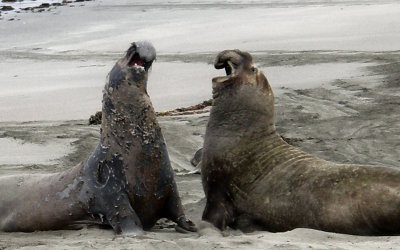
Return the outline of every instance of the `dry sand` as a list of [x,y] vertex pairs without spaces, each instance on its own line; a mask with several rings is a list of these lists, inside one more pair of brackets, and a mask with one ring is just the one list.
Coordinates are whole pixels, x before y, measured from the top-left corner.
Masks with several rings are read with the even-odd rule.
[[[244,1],[232,7],[210,3],[204,6],[177,5],[169,8],[154,0],[135,7],[123,0],[113,3],[106,1],[94,1],[79,9],[65,8],[54,14],[45,13],[20,15],[21,20],[7,23],[0,21],[0,31],[8,37],[0,36],[0,85],[0,175],[23,173],[41,173],[62,171],[86,159],[94,148],[99,138],[99,126],[87,126],[89,115],[100,109],[101,93],[105,77],[116,59],[135,35],[152,37],[161,52],[149,81],[150,94],[158,111],[193,104],[209,98],[211,86],[210,76],[218,75],[209,64],[219,49],[235,47],[250,50],[270,81],[276,96],[276,124],[278,132],[292,143],[305,151],[326,159],[344,163],[383,164],[400,168],[400,72],[399,23],[400,5],[394,1],[377,4],[372,1],[292,1],[294,5],[283,6],[277,1],[270,1],[270,6],[257,2],[250,6]],[[175,232],[171,222],[162,220],[142,237],[116,237],[111,230],[92,227],[74,231],[67,230],[29,233],[0,233],[0,249],[257,249],[400,249],[400,236],[366,237],[338,234],[306,229],[298,229],[281,233],[259,232],[245,234],[235,230],[228,230],[224,235],[200,219],[205,202],[199,174],[189,174],[194,168],[188,163],[196,150],[201,146],[209,113],[200,114],[159,118],[167,143],[178,186],[188,217],[198,224],[199,233],[182,234]],[[256,29],[248,31],[247,37],[227,34],[235,29],[229,26],[221,35],[226,38],[213,37],[209,42],[189,30],[204,31],[202,36],[211,37],[220,31],[207,32],[213,22],[207,20],[222,12],[222,19],[246,11],[255,18],[254,27],[261,28],[263,19],[268,21],[267,28],[273,27],[272,21],[276,22],[275,34],[258,34]],[[137,19],[142,20],[145,13],[160,14],[148,23],[126,19],[129,11],[138,10]],[[299,29],[314,17],[325,22],[314,26],[302,35]],[[175,30],[169,40],[166,32],[156,33],[177,25],[182,21],[182,34]],[[30,29],[38,25],[51,34],[45,39]],[[135,21],[148,29],[133,28],[131,33],[120,23],[130,26]],[[13,29],[27,27],[27,34],[13,35]],[[283,20],[285,11],[298,21]],[[82,26],[78,28],[76,18],[83,13],[88,15],[81,17]],[[343,21],[333,24],[327,21],[335,16]],[[239,25],[238,21],[227,18],[226,24]],[[96,21],[95,14],[100,15],[97,26],[87,25]],[[358,26],[370,18],[370,27]],[[194,38],[194,43],[186,43],[185,36]],[[203,18],[195,8],[202,9],[207,17]],[[173,19],[168,11],[172,9],[178,13]],[[47,20],[55,21],[56,25],[46,25]],[[111,37],[99,37],[109,31]],[[359,50],[355,45],[364,41]],[[173,98],[167,98],[172,93],[178,94]],[[58,27],[62,24],[66,35]],[[322,25],[326,25],[327,32],[323,32]],[[170,23],[160,24],[164,21],[170,19]],[[353,36],[345,36],[355,30]],[[242,31],[248,26],[239,26]]]
[[[400,167],[400,144],[398,139],[400,134],[400,94],[398,90],[400,82],[399,64],[395,61],[399,54],[387,53],[371,54],[344,55],[330,54],[326,61],[361,61],[376,64],[365,68],[364,76],[348,79],[337,79],[328,86],[297,90],[285,88],[274,90],[280,93],[276,99],[276,110],[277,130],[293,144],[308,152],[326,159],[342,162],[384,164],[396,167]],[[309,229],[299,229],[282,233],[258,232],[244,234],[239,231],[230,230],[224,235],[200,219],[205,202],[199,175],[187,173],[194,169],[189,162],[192,155],[202,144],[202,138],[208,118],[208,113],[203,114],[165,117],[158,118],[167,141],[172,164],[177,174],[176,179],[188,217],[194,220],[200,228],[199,233],[181,234],[174,231],[171,222],[162,220],[149,232],[142,237],[116,237],[112,230],[89,228],[76,231],[61,231],[26,233],[0,233],[0,248],[11,249],[175,249],[212,249],[216,248],[241,249],[399,249],[400,236],[368,237],[354,236],[323,232]],[[99,126],[88,126],[86,120],[80,121],[48,122],[28,122],[24,123],[6,122],[0,124],[0,137],[14,140],[21,146],[12,148],[24,151],[24,147],[52,145],[52,149],[42,154],[42,159],[53,153],[56,162],[39,161],[32,155],[28,153],[23,157],[24,163],[10,164],[10,157],[20,158],[22,153],[3,155],[0,159],[0,174],[50,172],[59,171],[74,165],[88,156],[95,146],[99,137]],[[312,62],[314,57],[319,61],[322,57],[300,52],[289,64],[295,65],[302,58]],[[59,157],[60,150],[64,150],[60,145],[66,145],[71,148],[64,157]],[[261,55],[257,60],[262,64],[264,59]]]

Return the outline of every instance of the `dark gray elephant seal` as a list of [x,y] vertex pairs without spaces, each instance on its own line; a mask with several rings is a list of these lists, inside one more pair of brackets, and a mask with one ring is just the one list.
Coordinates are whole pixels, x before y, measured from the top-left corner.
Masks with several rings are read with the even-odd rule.
[[400,169],[382,166],[373,166],[338,164],[323,160],[301,151],[283,141],[276,131],[274,124],[274,96],[266,77],[253,64],[250,54],[236,50],[222,51],[216,58],[215,68],[226,68],[227,76],[217,77],[212,80],[214,101],[206,131],[201,161],[202,182],[207,200],[203,218],[222,230],[228,226],[246,231],[256,228],[275,232],[290,230],[296,228],[310,228],[333,232],[362,235],[391,235],[400,233]]
[[62,229],[76,223],[103,224],[110,225],[117,234],[141,234],[143,229],[150,229],[158,219],[164,217],[176,222],[178,231],[196,231],[194,224],[186,219],[177,189],[166,146],[149,97],[146,90],[148,70],[156,56],[155,48],[148,42],[138,42],[132,44],[123,58],[118,61],[109,74],[105,87],[103,99],[103,110],[100,142],[95,150],[86,161],[65,172],[53,174],[21,175],[0,178],[0,231],[28,231]]

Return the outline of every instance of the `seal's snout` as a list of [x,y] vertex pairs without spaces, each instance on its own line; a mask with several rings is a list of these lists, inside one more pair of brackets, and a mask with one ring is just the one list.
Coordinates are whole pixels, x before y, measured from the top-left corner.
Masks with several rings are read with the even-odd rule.
[[230,75],[238,68],[242,61],[241,51],[239,50],[225,50],[221,52],[217,55],[217,56],[214,63],[214,67],[217,69],[225,69],[226,75]]
[[148,41],[139,41],[133,43],[126,53],[127,65],[129,67],[142,67],[146,72],[150,68],[153,62],[156,58],[156,51],[153,45]]
[[226,72],[227,75],[234,75],[238,73],[237,71],[244,65],[248,65],[252,63],[252,58],[250,54],[246,52],[243,52],[237,49],[233,50],[225,50],[221,52],[218,54],[214,63],[214,67],[217,69],[221,69],[224,68]]
[[232,93],[227,89],[237,89],[242,88],[243,85],[257,90],[259,94],[266,95],[273,95],[268,82],[268,81],[262,71],[260,70],[254,65],[252,57],[248,52],[244,52],[236,49],[234,50],[226,50],[219,53],[216,58],[214,63],[215,69],[225,69],[226,75],[212,78],[213,98],[219,97],[222,93]]
[[232,78],[240,74],[244,70],[251,68],[252,64],[252,56],[248,52],[244,52],[237,49],[233,50],[225,50],[219,53],[216,58],[213,66],[217,69],[225,69],[226,76],[218,77],[213,78],[213,87]]
[[126,52],[125,56],[118,61],[109,74],[109,80],[108,87],[115,89],[119,87],[123,82],[128,82],[129,85],[144,85],[146,89],[148,72],[153,62],[156,58],[156,51],[154,47],[150,42],[146,41],[139,41],[137,42],[133,42],[129,48]]

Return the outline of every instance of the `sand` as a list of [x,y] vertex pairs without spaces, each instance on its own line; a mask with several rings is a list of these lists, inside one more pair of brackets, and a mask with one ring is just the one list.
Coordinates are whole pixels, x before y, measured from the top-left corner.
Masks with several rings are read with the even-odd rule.
[[[0,175],[57,172],[71,167],[88,157],[99,139],[99,126],[87,126],[89,116],[101,108],[101,92],[106,75],[115,61],[133,40],[151,39],[158,50],[158,58],[153,67],[149,81],[149,92],[157,111],[195,104],[210,98],[212,77],[223,73],[214,70],[210,64],[219,49],[234,48],[249,50],[268,78],[276,95],[276,125],[278,132],[296,146],[307,152],[328,160],[345,163],[383,164],[400,168],[400,62],[400,26],[398,20],[400,5],[395,1],[253,1],[223,1],[219,3],[208,1],[191,5],[192,1],[175,1],[172,5],[161,2],[104,1],[89,2],[78,8],[64,7],[45,13],[20,13],[17,21],[0,20],[0,150]],[[188,163],[195,151],[201,147],[209,113],[204,114],[163,117],[159,118],[167,143],[178,186],[187,215],[199,225],[199,233],[182,234],[175,232],[171,222],[162,220],[142,237],[116,237],[111,230],[92,227],[79,230],[67,230],[27,233],[0,233],[0,249],[284,249],[400,249],[400,236],[367,237],[330,233],[308,229],[298,229],[281,233],[259,232],[248,234],[229,229],[224,235],[207,223],[201,221],[201,215],[205,202],[199,174],[189,173],[196,169]],[[234,17],[244,13],[251,18],[246,24]]]

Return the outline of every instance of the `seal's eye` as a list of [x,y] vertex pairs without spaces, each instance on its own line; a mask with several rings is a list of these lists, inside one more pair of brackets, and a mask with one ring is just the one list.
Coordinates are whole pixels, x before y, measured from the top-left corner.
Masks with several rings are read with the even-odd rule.
[[253,66],[253,68],[252,66],[250,70],[252,71],[250,72],[257,73],[258,69],[257,68]]

